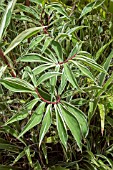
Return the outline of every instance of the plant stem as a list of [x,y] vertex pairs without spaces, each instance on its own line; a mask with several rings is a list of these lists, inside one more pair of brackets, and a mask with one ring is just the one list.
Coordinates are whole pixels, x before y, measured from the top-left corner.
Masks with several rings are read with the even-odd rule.
[[[41,13],[41,18],[40,16],[41,20],[42,21],[40,21],[42,26],[44,26],[44,24],[42,16],[44,12],[44,8]],[[44,33],[49,35],[47,28],[43,28]]]
[[36,92],[39,98],[46,103],[50,104],[54,104],[54,105],[59,103],[60,101],[60,96],[57,96],[57,101],[53,102],[46,100],[42,97],[38,91],[38,89],[35,89]]
[[16,77],[15,71],[14,70],[11,66],[7,58],[4,54],[2,50],[0,48],[0,56],[6,65],[11,69],[10,74],[13,76],[11,77]]
[[60,65],[61,65],[68,62],[68,61],[73,59],[76,55],[75,53],[74,56],[71,57],[62,62],[57,63]]
[[26,6],[30,6],[30,0],[26,0],[25,2]]

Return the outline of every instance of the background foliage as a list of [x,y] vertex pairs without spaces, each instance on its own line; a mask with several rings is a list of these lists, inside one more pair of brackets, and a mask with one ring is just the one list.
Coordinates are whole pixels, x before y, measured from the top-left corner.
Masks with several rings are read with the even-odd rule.
[[112,135],[113,121],[112,115],[113,105],[113,76],[112,69],[113,63],[112,61],[113,53],[112,49],[113,45],[113,4],[112,0],[87,0],[83,1],[78,0],[74,1],[61,0],[30,0],[30,4],[22,0],[13,0],[9,1],[1,0],[0,3],[0,33],[0,169],[5,170],[15,170],[22,169],[39,170],[43,169],[52,170],[87,170],[113,170],[113,145],[112,143],[113,139]]

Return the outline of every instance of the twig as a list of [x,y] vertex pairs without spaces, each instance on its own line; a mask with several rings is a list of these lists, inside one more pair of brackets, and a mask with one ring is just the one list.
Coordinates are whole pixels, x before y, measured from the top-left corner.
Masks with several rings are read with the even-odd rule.
[[[44,26],[44,24],[42,16],[44,12],[44,8],[41,13],[41,18],[40,16],[41,20],[42,21],[40,21],[42,26]],[[49,35],[47,28],[44,27],[43,29],[44,33]]]
[[75,53],[75,55],[69,58],[62,62],[57,63],[60,65],[61,65],[68,62],[68,61],[73,59],[76,55]]
[[39,98],[46,103],[50,104],[54,104],[54,105],[59,103],[60,101],[60,96],[57,96],[57,101],[53,102],[47,100],[42,97],[38,91],[37,87],[35,90]]
[[10,74],[13,76],[11,77],[16,77],[15,71],[14,70],[11,66],[8,60],[1,49],[0,50],[0,56],[6,65],[11,69]]
[[69,17],[71,17],[74,12],[74,11],[76,7],[76,3],[75,2],[73,6],[70,14]]
[[26,0],[25,3],[26,6],[30,6],[30,0]]

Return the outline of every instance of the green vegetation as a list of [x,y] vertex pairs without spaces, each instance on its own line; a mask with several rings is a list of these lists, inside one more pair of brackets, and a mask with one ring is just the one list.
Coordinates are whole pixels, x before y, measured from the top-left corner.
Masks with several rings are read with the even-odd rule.
[[58,0],[12,0],[8,1],[2,0],[0,2],[0,34],[0,170],[78,170],[113,170],[113,138],[112,134],[113,126],[113,75],[112,71],[113,63],[113,10],[113,0],[75,0],[71,1],[65,0],[62,1]]

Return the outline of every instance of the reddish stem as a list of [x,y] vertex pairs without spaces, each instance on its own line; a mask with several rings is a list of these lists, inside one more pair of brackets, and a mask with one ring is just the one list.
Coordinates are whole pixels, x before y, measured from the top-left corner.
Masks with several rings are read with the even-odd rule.
[[6,57],[1,49],[0,50],[0,56],[6,65],[11,69],[10,74],[13,76],[11,77],[16,77],[16,75],[14,71]]
[[[49,34],[46,28],[43,28],[43,30],[45,34]],[[44,26],[43,23],[42,26]]]
[[60,101],[60,96],[57,96],[58,100],[57,98],[57,101],[53,102],[47,100],[42,97],[38,91],[38,89],[35,89],[36,92],[39,98],[46,103],[50,104],[54,104],[54,105],[59,103]]
[[[44,26],[43,17],[42,19],[42,15],[44,12],[44,8],[41,13],[41,21],[40,21],[42,26]],[[49,34],[46,28],[43,28],[43,30],[45,34]]]
[[61,65],[68,62],[68,61],[73,59],[76,55],[75,53],[75,55],[69,58],[62,62],[57,63],[60,65]]
[[26,6],[30,6],[30,0],[26,0],[25,2]]
[[[60,96],[57,96],[57,101],[53,102],[47,100],[42,97],[39,92],[38,89],[35,89],[36,92],[39,98],[46,103],[51,104],[58,104],[60,101]],[[68,62],[68,61],[73,59],[76,55],[75,53],[75,55],[69,58],[62,62],[57,63],[60,65],[61,65]]]

